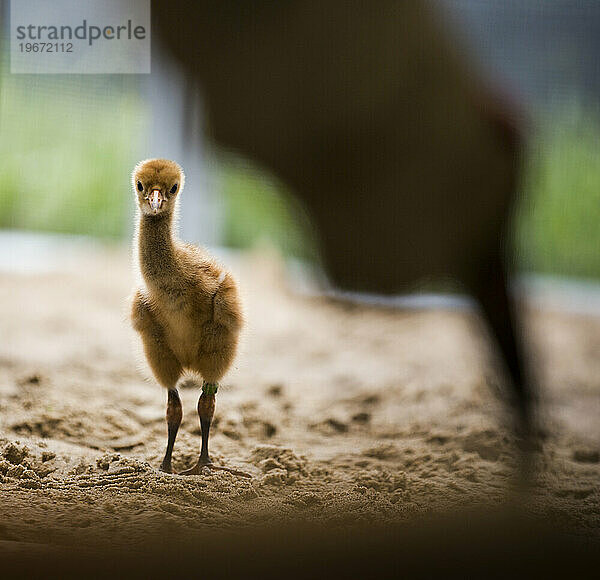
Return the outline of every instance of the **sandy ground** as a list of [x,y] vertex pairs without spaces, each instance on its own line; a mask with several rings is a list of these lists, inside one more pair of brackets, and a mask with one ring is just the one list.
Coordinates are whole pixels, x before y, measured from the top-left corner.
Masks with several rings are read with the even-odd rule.
[[[287,290],[281,268],[258,254],[230,262],[244,289],[247,326],[240,355],[217,397],[216,421],[211,443],[214,461],[251,473],[249,480],[223,471],[189,477],[161,474],[158,469],[166,441],[165,392],[145,375],[135,355],[140,352],[125,317],[125,301],[133,282],[126,250],[99,251],[67,272],[36,274],[0,273],[0,544],[5,547],[19,543],[94,546],[125,542],[132,550],[143,545],[151,534],[191,534],[212,529],[260,528],[291,519],[334,526],[413,521],[431,514],[465,507],[503,505],[511,494],[513,447],[502,426],[501,408],[490,387],[493,380],[480,339],[482,331],[475,315],[462,311],[394,311],[362,307],[294,295]],[[523,504],[526,513],[564,523],[583,536],[598,535],[600,520],[600,356],[600,319],[528,309],[531,356],[544,387],[546,433],[535,489]],[[176,470],[191,466],[199,450],[200,435],[195,406],[199,389],[183,384],[184,419],[173,457]]]

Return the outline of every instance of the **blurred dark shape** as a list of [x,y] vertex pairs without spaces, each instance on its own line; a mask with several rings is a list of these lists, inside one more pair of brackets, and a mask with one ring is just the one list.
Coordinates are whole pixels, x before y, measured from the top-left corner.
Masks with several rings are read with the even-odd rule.
[[132,547],[126,541],[94,546],[54,546],[16,542],[0,542],[3,578],[195,578],[252,578],[286,580],[298,578],[488,578],[568,578],[593,577],[597,567],[598,537],[577,538],[571,530],[562,530],[556,521],[536,522],[505,512],[480,512],[449,514],[422,522],[388,525],[365,523],[352,529],[296,523],[264,525],[263,529],[223,531],[204,525],[200,528],[180,530],[165,524],[162,529],[145,525],[140,531],[141,539],[151,532],[162,534],[164,541],[149,540]]
[[512,262],[505,235],[518,179],[520,142],[519,121],[505,99],[478,80],[471,67],[454,46],[430,5],[424,2],[364,2],[318,1],[272,2],[156,0],[153,4],[153,22],[163,43],[183,66],[191,85],[199,80],[206,96],[208,124],[216,141],[262,163],[287,182],[304,202],[315,224],[327,272],[335,284],[345,289],[382,293],[398,293],[423,278],[450,277],[462,282],[480,302],[509,371],[520,427],[529,432],[532,396],[523,378],[521,356],[516,342],[513,308],[507,289],[505,270]]

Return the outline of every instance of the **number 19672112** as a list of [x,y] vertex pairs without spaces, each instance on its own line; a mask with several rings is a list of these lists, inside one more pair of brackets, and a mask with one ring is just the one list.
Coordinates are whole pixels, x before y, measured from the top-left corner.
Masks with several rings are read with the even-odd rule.
[[43,42],[29,43],[19,43],[19,48],[20,52],[31,52],[38,53],[42,52],[53,53],[59,53],[73,52],[73,43],[69,42],[55,43]]

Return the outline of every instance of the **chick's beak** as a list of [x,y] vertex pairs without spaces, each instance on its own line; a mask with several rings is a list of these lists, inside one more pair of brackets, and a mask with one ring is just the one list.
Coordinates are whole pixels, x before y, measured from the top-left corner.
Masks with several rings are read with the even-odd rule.
[[155,213],[160,209],[164,200],[162,193],[159,189],[153,189],[150,194],[148,201],[151,208]]

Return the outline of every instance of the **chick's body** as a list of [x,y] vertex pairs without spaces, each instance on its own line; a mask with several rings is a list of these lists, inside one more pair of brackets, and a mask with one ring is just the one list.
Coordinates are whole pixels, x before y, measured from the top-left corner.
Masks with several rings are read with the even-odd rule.
[[145,287],[137,290],[134,305],[133,319],[136,329],[141,331],[145,325],[147,313],[152,315],[153,323],[161,327],[165,344],[172,352],[183,369],[198,372],[209,382],[217,382],[227,370],[235,355],[241,323],[240,309],[237,289],[234,279],[205,253],[199,249],[178,243],[170,276],[154,276],[147,268],[141,267]]
[[176,387],[177,382],[185,370],[197,372],[204,378],[203,391],[198,404],[203,442],[199,466],[209,464],[208,450],[208,435],[214,407],[214,398],[218,382],[229,368],[235,357],[242,320],[238,290],[234,278],[215,261],[205,250],[177,240],[173,234],[173,211],[177,197],[183,186],[184,176],[180,167],[171,161],[157,159],[139,163],[133,174],[133,186],[137,196],[139,215],[137,242],[140,270],[144,284],[135,291],[132,303],[131,316],[133,326],[141,336],[146,357],[157,381],[169,390],[167,413],[169,440],[165,457],[161,469],[171,472],[171,453],[182,415],[181,404]]

